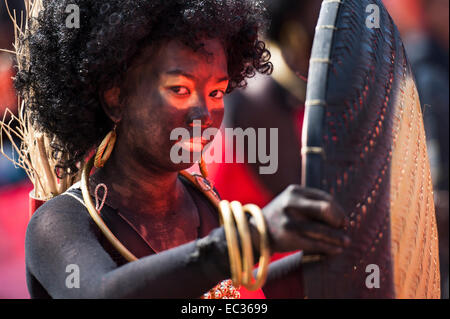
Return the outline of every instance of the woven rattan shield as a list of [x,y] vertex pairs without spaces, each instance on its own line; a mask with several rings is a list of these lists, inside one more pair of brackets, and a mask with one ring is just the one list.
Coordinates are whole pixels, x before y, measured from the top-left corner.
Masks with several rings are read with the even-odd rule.
[[303,268],[304,293],[307,298],[440,298],[438,246],[433,194],[421,108],[416,87],[399,32],[380,0],[325,0],[322,4],[313,46],[307,91],[306,111],[303,135],[302,161],[303,165],[302,185],[323,189],[332,194],[345,209],[351,222],[347,230],[352,239],[352,246],[341,255],[318,262],[305,264]]

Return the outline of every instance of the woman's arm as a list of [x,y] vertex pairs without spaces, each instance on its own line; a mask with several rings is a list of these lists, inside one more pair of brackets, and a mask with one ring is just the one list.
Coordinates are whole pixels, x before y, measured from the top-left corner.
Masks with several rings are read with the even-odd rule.
[[[222,280],[230,277],[226,238],[222,228],[216,229],[207,237],[122,266],[118,268],[100,243],[99,230],[85,210],[83,205],[70,196],[60,196],[41,207],[31,220],[27,231],[26,244],[26,260],[28,269],[53,298],[197,298],[212,288]],[[270,252],[285,252],[302,250],[306,253],[326,255],[337,255],[350,245],[350,240],[343,229],[348,223],[345,213],[330,195],[318,190],[303,188],[293,184],[262,210],[267,223]],[[68,289],[65,284],[67,278],[66,267],[73,264],[77,265],[80,271],[80,288]],[[285,261],[271,271],[274,277],[284,277],[298,266],[299,258]],[[259,235],[256,230],[253,218],[250,218],[250,229],[255,250],[259,247]]]
[[301,269],[302,265],[301,263],[303,255],[302,251],[297,253],[287,256],[270,264],[268,275],[265,286],[263,287],[263,291],[267,299],[304,299],[303,275]]
[[[101,245],[99,240],[101,235],[82,205],[69,196],[60,196],[45,205],[35,213],[28,226],[26,238],[26,262],[29,270],[53,298],[198,298],[221,281],[230,277],[228,257],[224,231],[220,227],[204,238],[118,267]],[[66,286],[66,280],[72,274],[65,271],[69,265],[78,265],[80,280],[79,288],[70,288]]]

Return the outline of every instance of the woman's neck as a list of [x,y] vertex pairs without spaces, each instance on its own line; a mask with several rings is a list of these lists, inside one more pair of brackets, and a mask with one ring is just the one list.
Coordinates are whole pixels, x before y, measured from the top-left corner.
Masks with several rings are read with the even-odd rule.
[[163,217],[168,213],[177,209],[182,206],[183,198],[186,193],[182,184],[178,177],[178,172],[170,172],[159,170],[150,163],[146,162],[145,164],[130,156],[124,156],[120,154],[120,150],[115,150],[112,155],[103,168],[99,170],[94,174],[93,179],[96,183],[104,183],[108,188],[107,203],[120,210],[135,214],[150,214],[159,215]]

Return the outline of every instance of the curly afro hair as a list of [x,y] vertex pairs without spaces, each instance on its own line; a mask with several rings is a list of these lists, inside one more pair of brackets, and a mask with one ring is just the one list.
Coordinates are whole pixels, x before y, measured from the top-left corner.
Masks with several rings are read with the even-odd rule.
[[[59,162],[57,169],[59,176],[76,173],[78,164],[102,139],[114,125],[102,110],[103,92],[114,86],[120,87],[126,72],[133,61],[146,46],[153,45],[165,40],[178,39],[195,50],[199,49],[200,36],[218,39],[223,43],[227,55],[230,80],[228,91],[247,86],[246,79],[254,76],[257,72],[270,75],[273,67],[269,61],[270,54],[259,37],[261,30],[268,25],[267,14],[261,0],[110,0],[106,1],[90,0],[43,0],[44,8],[36,19],[28,23],[34,26],[21,40],[20,44],[28,49],[29,53],[15,79],[16,89],[25,102],[34,124],[53,139],[53,155]],[[80,28],[70,28],[65,25],[71,11],[67,11],[68,5],[77,5],[80,13]]]

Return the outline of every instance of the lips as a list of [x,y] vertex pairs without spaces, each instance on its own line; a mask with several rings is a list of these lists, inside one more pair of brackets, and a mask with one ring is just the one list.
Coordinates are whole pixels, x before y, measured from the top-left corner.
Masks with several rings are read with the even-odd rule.
[[181,148],[190,152],[202,152],[205,146],[211,142],[210,140],[205,139],[201,137],[194,137],[196,138],[184,139],[180,139],[177,143]]
[[206,123],[200,125],[192,123],[189,124],[189,127],[193,129],[193,128],[197,128],[197,129],[199,128],[203,130],[210,128],[212,125],[212,123],[208,123],[210,122]]

